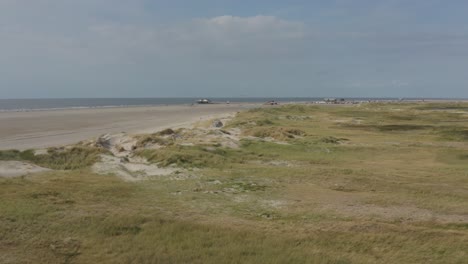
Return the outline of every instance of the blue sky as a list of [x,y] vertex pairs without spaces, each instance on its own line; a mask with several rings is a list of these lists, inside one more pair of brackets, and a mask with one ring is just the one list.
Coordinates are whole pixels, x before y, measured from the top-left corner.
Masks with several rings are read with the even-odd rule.
[[264,96],[285,97],[291,96],[378,97],[468,97],[468,1],[454,0],[331,0],[324,1],[234,0],[161,1],[139,0],[0,0],[0,98],[125,97],[188,97],[211,96],[215,97]]

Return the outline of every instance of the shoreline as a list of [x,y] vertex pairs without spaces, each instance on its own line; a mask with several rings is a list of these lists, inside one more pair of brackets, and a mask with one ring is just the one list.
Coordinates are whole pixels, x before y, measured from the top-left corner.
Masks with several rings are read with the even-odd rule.
[[[15,109],[0,109],[0,113],[27,112],[32,112],[53,111],[59,111],[78,110],[97,109],[95,110],[104,109],[109,109],[132,108],[149,108],[158,107],[181,106],[192,106],[199,105],[196,103],[188,104],[187,102],[182,104],[158,104],[136,105],[113,105],[105,106],[107,105],[101,106],[83,106],[65,107],[47,108]],[[260,104],[254,102],[236,103],[238,102],[228,103],[221,102],[219,103],[212,103],[209,105],[227,105],[234,104],[232,105],[241,104]]]
[[[216,102],[212,104],[171,104],[146,106],[142,105],[132,106],[98,107],[88,107],[41,110],[17,111],[0,111],[0,150],[15,149],[21,150],[53,147],[67,145],[94,138],[104,134],[110,134],[123,132],[133,134],[151,133],[162,129],[187,126],[196,122],[203,118],[215,118],[220,115],[230,114],[240,111],[257,107],[262,107],[263,103],[248,102],[238,103],[220,103]],[[467,101],[461,100],[410,100],[398,101],[390,100],[386,101],[382,100],[377,102],[386,103],[427,103],[442,102],[463,103]],[[281,101],[279,105],[296,104],[324,104],[318,101]],[[342,104],[328,104],[332,106],[349,105],[350,100]]]
[[30,149],[37,149],[67,145],[94,138],[104,134],[108,134],[124,132],[129,134],[150,133],[167,128],[187,126],[201,120],[234,113],[260,106],[262,104],[246,103],[233,103],[229,104],[191,105],[147,106],[128,107],[72,109],[19,112],[0,112],[0,150],[13,149],[23,150]]
[[[180,102],[176,103],[172,102],[160,103],[138,104],[126,104],[104,105],[81,105],[58,107],[47,107],[25,108],[1,108],[1,101],[20,100],[50,100],[48,99],[0,99],[0,113],[25,112],[59,111],[95,109],[108,109],[131,108],[154,107],[181,106],[191,106],[198,105],[196,101],[188,102]],[[344,100],[349,103],[353,102],[358,103],[376,102],[391,103],[393,102],[398,103],[402,103],[406,102],[411,103],[419,102],[423,103],[425,102],[442,103],[446,102],[459,103],[463,103],[468,102],[468,98],[402,98],[403,100],[396,98],[349,98],[343,97]],[[223,98],[218,98],[209,105],[221,105],[240,104],[255,105],[262,104],[270,100],[267,98],[252,98],[252,101],[235,101],[240,98],[224,98],[227,100],[220,100]],[[271,97],[277,102],[281,104],[289,104],[293,103],[302,104],[317,104],[322,103],[325,101],[320,99],[322,97],[298,98],[277,98]],[[341,99],[340,97],[330,97],[328,98]]]

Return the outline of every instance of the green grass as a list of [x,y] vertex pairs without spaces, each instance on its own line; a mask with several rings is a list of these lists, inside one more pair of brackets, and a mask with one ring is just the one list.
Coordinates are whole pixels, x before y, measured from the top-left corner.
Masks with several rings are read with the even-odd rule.
[[3,161],[12,160],[17,160],[22,159],[21,156],[22,152],[17,150],[3,150],[5,151],[0,151],[0,160],[5,160]]
[[[348,263],[403,262],[441,262],[462,263],[466,257],[466,247],[465,225],[436,225],[428,224],[417,226],[368,221],[351,221],[319,217],[313,227],[303,223],[305,214],[300,214],[301,221],[286,217],[274,211],[259,210],[258,219],[245,220],[217,215],[203,216],[204,212],[184,207],[183,202],[162,191],[161,186],[155,182],[140,184],[126,184],[112,177],[97,176],[92,174],[68,173],[43,176],[25,180],[18,179],[1,181],[3,203],[0,208],[2,225],[0,229],[2,236],[2,263],[33,262],[37,261],[53,263],[84,263],[95,262],[122,263],[157,263],[164,262],[187,263],[283,263],[287,262],[308,263]],[[169,203],[168,199],[172,199],[172,209],[164,208],[164,203]],[[23,254],[22,247],[28,247],[28,254]],[[261,193],[268,190],[262,188],[253,190]],[[199,220],[194,222],[188,216]]]
[[46,168],[61,170],[74,170],[89,167],[99,160],[99,155],[104,152],[102,149],[82,147],[73,147],[68,149],[64,149],[50,148],[46,154],[41,154],[35,155],[34,150],[27,150],[23,151],[11,150],[0,151],[0,160],[12,160],[27,161]]
[[[31,157],[32,152],[0,151],[0,160],[29,160],[49,166],[68,167],[70,171],[55,171],[29,177],[0,180],[0,263],[301,263],[465,263],[468,258],[468,146],[463,132],[468,126],[466,114],[461,114],[466,104],[365,104],[360,106],[314,106],[296,105],[258,109],[242,112],[223,129],[226,135],[233,128],[240,128],[243,135],[251,137],[242,140],[238,149],[225,148],[218,144],[193,146],[178,146],[176,140],[160,149],[138,149],[140,155],[159,165],[182,167],[179,177],[156,177],[140,182],[125,182],[111,175],[94,175],[87,168],[99,150],[54,150],[39,159]],[[148,136],[153,143],[173,132]],[[87,164],[80,167],[59,164]]]
[[154,135],[146,135],[139,138],[136,145],[138,147],[144,147],[148,145],[158,144],[159,145],[163,146],[172,144],[172,142],[168,139],[162,137],[158,135],[152,134]]
[[151,162],[156,163],[163,167],[171,166],[176,166],[186,168],[205,168],[209,167],[214,168],[219,168],[226,167],[230,164],[242,164],[252,159],[263,159],[263,157],[251,152],[247,152],[244,150],[227,149],[217,146],[178,146],[172,145],[162,150],[146,149],[140,150],[136,153]]

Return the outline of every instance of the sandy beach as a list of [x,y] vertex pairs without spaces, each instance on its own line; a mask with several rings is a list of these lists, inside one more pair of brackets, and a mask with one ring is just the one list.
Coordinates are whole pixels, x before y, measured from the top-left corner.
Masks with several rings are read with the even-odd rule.
[[169,127],[187,126],[201,119],[214,117],[254,107],[256,104],[215,104],[211,105],[188,105],[166,106],[87,109],[79,109],[23,112],[0,112],[0,149],[17,149],[21,150],[33,148],[43,148],[71,144],[105,134],[122,132],[131,133],[149,133]]

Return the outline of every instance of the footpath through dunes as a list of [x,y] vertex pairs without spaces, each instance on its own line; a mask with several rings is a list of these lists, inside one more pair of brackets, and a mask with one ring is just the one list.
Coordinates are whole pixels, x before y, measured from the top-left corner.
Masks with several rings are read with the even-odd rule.
[[116,133],[120,132],[137,133],[153,132],[164,128],[185,126],[202,118],[239,111],[257,106],[256,104],[234,104],[195,105],[162,106],[148,107],[103,108],[99,109],[79,109],[21,112],[0,112],[0,149],[17,149],[21,150],[33,148],[43,148],[61,145],[71,144],[107,133]]

